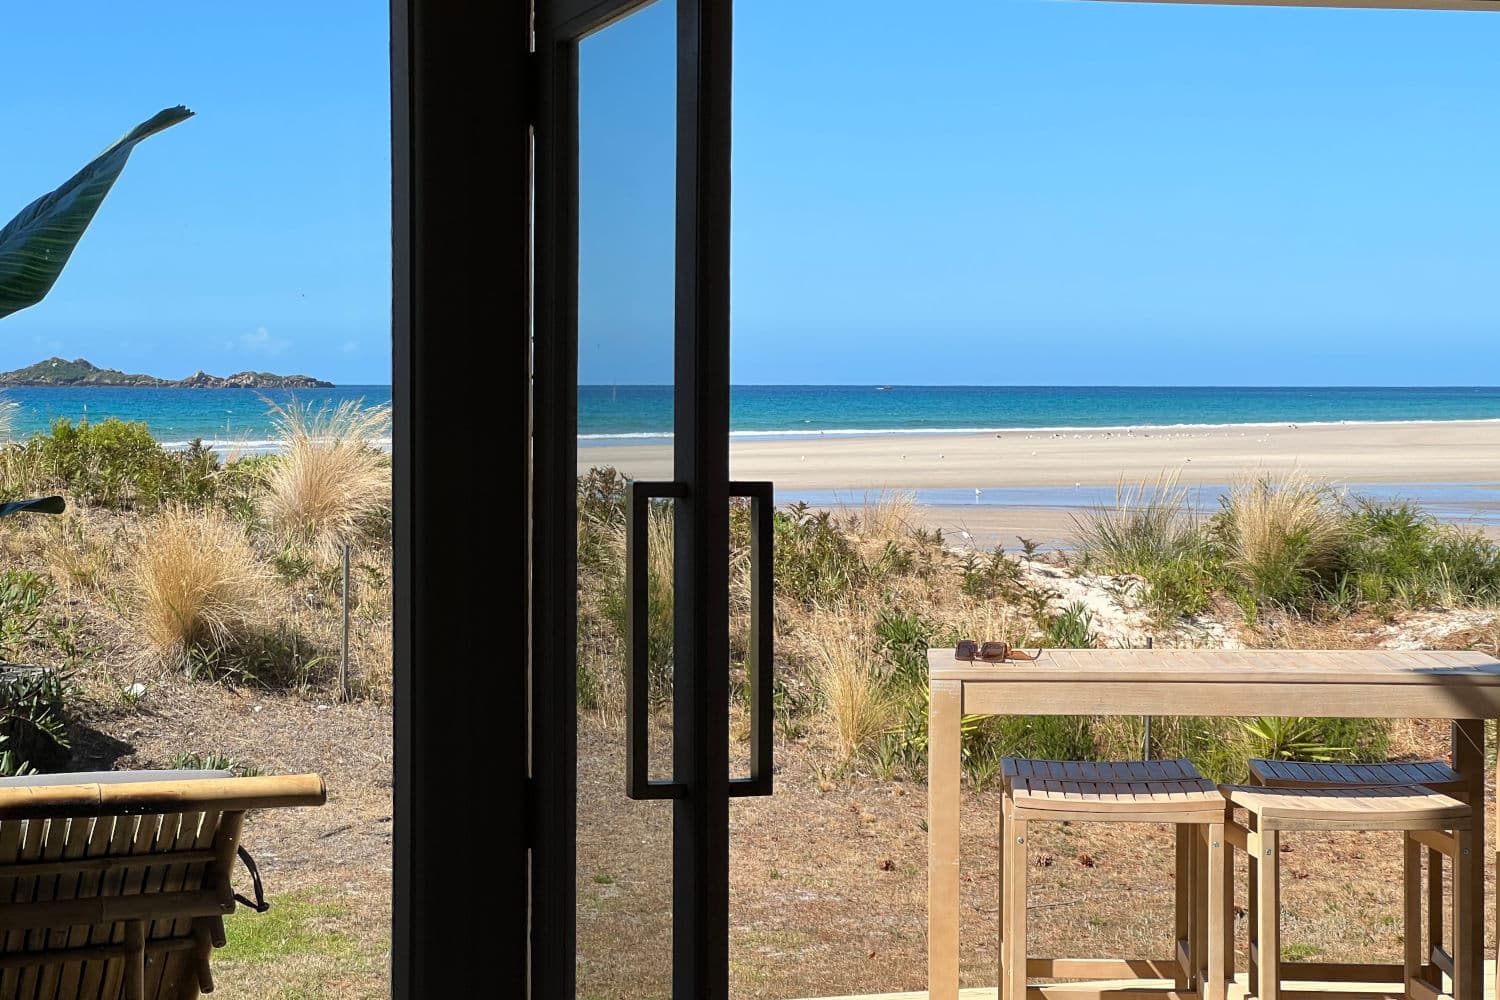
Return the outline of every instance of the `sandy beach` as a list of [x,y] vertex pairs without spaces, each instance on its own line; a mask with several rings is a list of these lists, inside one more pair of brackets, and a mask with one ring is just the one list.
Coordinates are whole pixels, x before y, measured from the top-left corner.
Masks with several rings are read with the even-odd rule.
[[[731,446],[731,474],[738,480],[773,480],[779,493],[824,490],[859,492],[884,489],[1111,486],[1155,480],[1163,471],[1175,473],[1183,485],[1225,484],[1255,470],[1274,473],[1298,470],[1341,483],[1500,483],[1500,420],[1428,422],[1108,429],[1024,430],[993,434],[918,434],[800,439],[735,439]],[[968,530],[978,543],[1012,542],[1018,533],[1053,543],[1067,536],[1069,509],[985,503],[926,507],[926,519],[950,532]],[[635,478],[671,479],[671,445],[606,445],[579,448],[579,472],[595,465],[613,465]]]
[[[736,479],[774,481],[780,490],[890,488],[1109,485],[1154,478],[1164,470],[1176,471],[1184,484],[1227,482],[1250,470],[1280,471],[1298,469],[1335,480],[1354,482],[1500,482],[1500,421],[1431,422],[1169,428],[1136,427],[1131,430],[1030,430],[968,435],[919,434],[807,439],[735,439],[731,446],[731,473]],[[579,472],[593,465],[613,465],[639,478],[671,478],[671,445],[610,445],[580,447]]]

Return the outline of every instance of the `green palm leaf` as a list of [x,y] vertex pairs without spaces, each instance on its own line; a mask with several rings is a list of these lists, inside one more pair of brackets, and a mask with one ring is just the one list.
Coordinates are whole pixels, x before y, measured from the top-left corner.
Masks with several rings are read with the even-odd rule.
[[161,111],[114,143],[59,188],[35,200],[0,231],[0,318],[39,302],[51,289],[99,207],[123,169],[134,147],[142,140],[192,116],[187,107],[179,106]]

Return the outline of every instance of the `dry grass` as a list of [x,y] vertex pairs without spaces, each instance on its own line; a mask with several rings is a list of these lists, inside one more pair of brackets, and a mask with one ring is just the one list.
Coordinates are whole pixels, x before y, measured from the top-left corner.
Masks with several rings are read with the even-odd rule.
[[809,637],[818,654],[815,672],[816,685],[832,728],[837,758],[846,763],[860,755],[893,721],[895,706],[886,691],[880,663],[872,650],[870,623],[859,624],[858,614],[846,610],[816,615],[808,620]]
[[103,589],[120,567],[116,535],[96,526],[89,510],[76,508],[59,517],[49,518],[39,523],[39,545],[42,557],[53,579],[67,589],[79,588],[88,591]]
[[1014,607],[1001,601],[961,597],[949,602],[948,606],[931,609],[930,614],[950,628],[955,636],[983,641],[1002,641],[1021,648],[1033,644],[1036,638],[1036,630],[1029,616]]
[[1329,575],[1335,567],[1347,540],[1348,527],[1337,495],[1329,483],[1296,472],[1278,481],[1265,476],[1236,483],[1227,497],[1224,524],[1230,566],[1254,592],[1275,601],[1295,601],[1312,581]]
[[263,512],[274,529],[288,540],[311,547],[325,557],[332,555],[341,544],[357,537],[365,526],[390,504],[390,477],[387,459],[368,444],[387,433],[391,415],[389,406],[365,407],[351,401],[313,409],[294,400],[284,407],[273,406],[279,436],[287,443],[267,476]]
[[268,626],[271,615],[269,596],[270,578],[241,527],[217,512],[167,511],[149,523],[133,560],[133,585],[139,628],[147,645],[164,660],[180,662],[193,647],[223,645],[238,636]]
[[918,509],[914,492],[883,489],[878,492],[864,495],[858,506],[848,505],[846,512],[851,530],[865,542],[875,542],[883,544],[888,541],[901,541],[907,537],[915,521]]

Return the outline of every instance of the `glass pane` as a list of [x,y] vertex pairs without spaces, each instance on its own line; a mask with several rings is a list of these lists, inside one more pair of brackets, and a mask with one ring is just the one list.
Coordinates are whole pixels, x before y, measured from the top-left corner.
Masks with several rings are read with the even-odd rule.
[[[624,492],[627,480],[671,480],[673,472],[675,97],[675,6],[662,1],[583,40],[579,47],[579,516],[577,934],[578,997],[594,998],[667,998],[671,989],[672,806],[666,801],[633,801],[625,795],[626,608]],[[645,598],[649,601],[650,771],[656,779],[670,777],[673,628],[673,516],[670,501],[654,501],[649,516]]]

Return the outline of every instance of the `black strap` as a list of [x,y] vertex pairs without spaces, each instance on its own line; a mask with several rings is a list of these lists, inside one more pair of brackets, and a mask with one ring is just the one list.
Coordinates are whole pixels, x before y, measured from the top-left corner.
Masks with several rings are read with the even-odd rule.
[[241,846],[238,849],[238,857],[251,876],[255,898],[254,903],[238,893],[234,894],[234,900],[258,913],[265,913],[270,907],[264,896],[262,882],[256,863],[245,847]]

